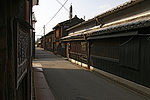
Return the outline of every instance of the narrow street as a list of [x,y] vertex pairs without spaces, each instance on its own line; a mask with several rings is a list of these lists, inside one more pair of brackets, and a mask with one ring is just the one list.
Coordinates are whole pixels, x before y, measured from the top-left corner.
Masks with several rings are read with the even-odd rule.
[[79,67],[66,60],[60,56],[57,56],[52,53],[48,51],[44,51],[44,50],[40,48],[36,48],[36,58],[34,62],[35,63],[40,63],[42,68],[49,87],[56,99],[57,100],[150,100],[145,97],[121,86],[101,76],[89,71]]

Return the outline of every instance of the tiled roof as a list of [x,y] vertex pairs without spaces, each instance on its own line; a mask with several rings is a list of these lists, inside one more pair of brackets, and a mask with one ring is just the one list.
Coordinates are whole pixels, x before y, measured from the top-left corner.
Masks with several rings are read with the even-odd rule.
[[54,29],[60,25],[64,25],[67,24],[71,26],[72,24],[71,25],[72,22],[70,21],[73,21],[77,19],[81,21],[81,22],[84,21],[81,17],[81,19],[79,18],[75,15],[76,16],[71,19],[66,20],[57,24],[53,29]]
[[96,36],[106,34],[117,32],[125,31],[130,30],[137,29],[145,27],[150,27],[150,17],[144,17],[146,18],[143,18],[139,19],[141,18],[134,20],[130,21],[125,23],[114,25],[107,27],[102,28],[98,28],[84,32],[76,34],[75,34],[68,36],[67,36],[61,39],[67,39],[75,37],[77,37],[85,35],[88,37],[92,36]]
[[123,9],[127,8],[136,4],[145,0],[131,0],[129,1],[124,3],[118,6],[103,13],[94,17],[94,18],[88,20],[78,24],[74,26],[69,28],[68,30],[67,28],[68,31],[77,27],[79,27],[86,24],[92,22],[90,21],[95,21],[96,18],[100,18],[108,15]]
[[89,36],[93,35],[97,35],[109,33],[116,32],[124,31],[136,29],[145,27],[149,27],[150,25],[150,18],[143,18],[145,19],[140,19],[134,20],[130,22],[123,23],[118,25],[115,25],[103,28],[99,28],[97,31],[96,29],[94,33],[93,31],[90,35],[89,33]]

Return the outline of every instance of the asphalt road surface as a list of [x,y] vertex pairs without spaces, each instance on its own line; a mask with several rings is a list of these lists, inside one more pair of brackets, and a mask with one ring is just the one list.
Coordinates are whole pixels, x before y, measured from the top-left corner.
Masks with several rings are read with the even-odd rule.
[[149,99],[141,95],[115,83],[101,76],[89,71],[79,67],[66,60],[61,57],[57,56],[52,53],[51,52],[42,50],[43,49],[36,48],[36,58],[37,58],[35,62],[37,62],[41,64],[43,68],[45,76],[49,86],[53,93],[56,99],[57,100],[149,100]]

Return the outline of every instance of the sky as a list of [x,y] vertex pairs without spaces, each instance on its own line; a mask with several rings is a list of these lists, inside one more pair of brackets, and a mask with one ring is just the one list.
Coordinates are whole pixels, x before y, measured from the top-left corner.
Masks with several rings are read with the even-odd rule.
[[[51,31],[53,30],[51,29],[59,23],[69,19],[69,9],[69,8],[72,3],[73,13],[73,18],[76,14],[79,18],[84,18],[85,15],[85,20],[87,20],[93,18],[93,17],[105,12],[115,7],[128,1],[130,0],[67,0],[39,0],[39,5],[33,7],[33,11],[35,14],[36,19],[37,21],[35,25],[36,38],[35,39],[39,38],[44,35],[43,30],[43,26],[45,25],[46,34]],[[61,4],[64,4],[65,2],[67,3],[63,6],[66,8],[62,8],[56,16],[50,22],[50,20],[62,6]],[[57,2],[59,1],[60,3]],[[67,8],[68,10],[66,10]]]

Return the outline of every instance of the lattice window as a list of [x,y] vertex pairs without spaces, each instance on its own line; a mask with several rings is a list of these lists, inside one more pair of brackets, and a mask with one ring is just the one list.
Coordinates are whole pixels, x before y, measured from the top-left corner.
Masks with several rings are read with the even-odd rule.
[[27,52],[29,45],[29,34],[26,33],[20,30],[19,31],[17,35],[17,80],[19,81],[21,78],[24,72],[25,73],[27,69],[27,54],[28,50]]

